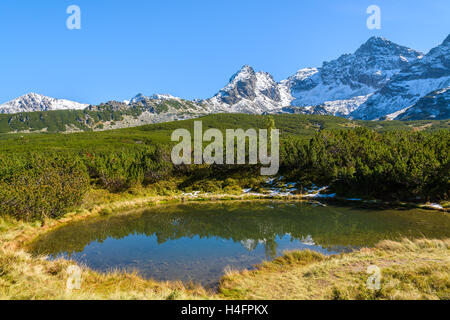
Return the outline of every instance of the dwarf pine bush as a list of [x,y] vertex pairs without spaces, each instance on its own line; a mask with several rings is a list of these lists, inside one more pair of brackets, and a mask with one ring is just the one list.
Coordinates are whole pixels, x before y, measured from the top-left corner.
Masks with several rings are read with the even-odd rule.
[[0,213],[10,215],[18,219],[31,220],[59,217],[75,206],[81,203],[83,197],[89,186],[89,179],[85,165],[77,158],[73,158],[60,154],[26,154],[10,156],[0,155]]

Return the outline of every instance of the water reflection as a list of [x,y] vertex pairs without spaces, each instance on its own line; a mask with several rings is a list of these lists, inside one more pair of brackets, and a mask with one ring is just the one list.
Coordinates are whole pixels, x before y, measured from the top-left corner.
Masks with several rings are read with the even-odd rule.
[[316,205],[307,203],[265,202],[194,203],[152,208],[124,214],[81,221],[61,228],[38,239],[32,246],[32,251],[37,254],[48,254],[53,257],[65,256],[82,262],[95,269],[102,270],[120,269],[137,270],[145,276],[161,280],[178,280],[199,282],[207,285],[218,280],[226,267],[238,269],[249,268],[265,259],[273,259],[285,250],[308,249],[328,254],[343,252],[362,246],[372,246],[380,240],[421,237],[440,238],[448,237],[450,233],[450,219],[446,214],[421,210],[380,210]]

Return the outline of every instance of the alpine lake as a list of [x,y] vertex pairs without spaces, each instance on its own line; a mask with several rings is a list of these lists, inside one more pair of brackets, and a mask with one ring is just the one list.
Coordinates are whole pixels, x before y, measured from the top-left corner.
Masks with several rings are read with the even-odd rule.
[[157,206],[105,216],[96,217],[64,225],[36,239],[29,247],[34,255],[47,255],[50,259],[67,258],[101,272],[118,270],[131,272],[135,271],[144,277],[164,281],[178,281],[201,284],[206,287],[215,287],[226,269],[240,270],[252,268],[263,261],[272,259],[290,250],[314,250],[327,255],[343,253],[365,247],[372,247],[383,239],[398,240],[405,238],[429,238],[438,239],[450,237],[450,217],[447,213],[420,209],[391,208],[387,209],[324,204],[319,202],[275,201],[246,201],[194,202]]

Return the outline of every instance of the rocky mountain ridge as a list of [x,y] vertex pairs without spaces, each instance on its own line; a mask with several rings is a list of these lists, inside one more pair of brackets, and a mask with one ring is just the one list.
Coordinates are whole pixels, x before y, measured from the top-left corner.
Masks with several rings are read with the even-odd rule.
[[283,113],[319,114],[346,117],[352,119],[378,120],[387,119],[447,119],[449,114],[448,91],[450,84],[450,34],[442,44],[434,48],[427,55],[380,37],[372,37],[352,54],[345,54],[316,68],[304,68],[279,83],[268,72],[256,71],[247,64],[233,75],[226,86],[210,99],[189,101],[166,94],[156,94],[148,96],[139,94],[125,102],[112,101],[95,106],[60,99],[56,99],[31,93],[0,106],[0,113],[13,113],[58,110],[103,110],[107,107],[117,111],[131,110],[133,114],[139,113],[140,123],[162,122],[190,118],[212,113],[237,113],[260,114]]

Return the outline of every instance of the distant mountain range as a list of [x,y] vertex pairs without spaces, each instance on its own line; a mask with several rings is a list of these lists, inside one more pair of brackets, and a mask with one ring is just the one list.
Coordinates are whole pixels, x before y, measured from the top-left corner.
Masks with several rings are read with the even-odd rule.
[[[26,112],[61,110],[86,110],[86,112],[103,112],[107,110],[121,113],[126,119],[104,119],[107,128],[120,127],[190,118],[212,113],[242,113],[257,114],[290,113],[334,115],[353,119],[376,120],[393,120],[450,119],[450,34],[442,44],[434,48],[427,54],[402,46],[380,37],[372,37],[352,54],[344,54],[335,60],[323,63],[322,67],[301,69],[288,79],[278,82],[267,72],[257,72],[247,64],[232,76],[228,84],[210,99],[190,101],[168,95],[157,94],[150,96],[140,94],[125,102],[112,101],[96,106],[47,97],[33,93],[28,94],[0,106],[0,113],[15,114]],[[96,123],[91,115],[85,119],[80,119],[81,122]]]
[[45,111],[58,110],[80,110],[85,108],[89,106],[88,104],[83,104],[63,99],[58,99],[44,96],[39,94],[34,93],[30,93],[16,99],[1,105],[0,106],[0,113],[6,113],[11,114],[23,112]]

